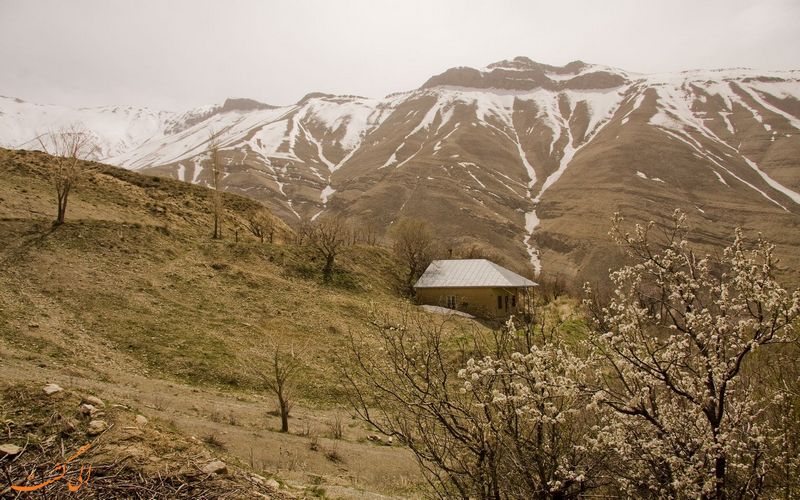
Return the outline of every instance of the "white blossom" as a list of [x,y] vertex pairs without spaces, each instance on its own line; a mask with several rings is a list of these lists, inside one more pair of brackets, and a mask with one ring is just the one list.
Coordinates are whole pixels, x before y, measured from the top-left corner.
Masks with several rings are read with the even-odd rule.
[[691,498],[714,497],[736,491],[745,496],[757,496],[775,454],[767,453],[767,445],[776,439],[776,430],[769,426],[764,412],[772,396],[763,396],[740,377],[745,362],[756,348],[789,340],[793,321],[800,310],[800,294],[787,292],[773,279],[773,246],[759,239],[752,248],[746,246],[741,230],[737,230],[733,244],[724,250],[721,261],[715,262],[708,256],[698,257],[691,249],[686,238],[685,214],[676,210],[673,228],[665,245],[659,249],[649,238],[655,223],[635,226],[635,237],[619,231],[620,217],[615,218],[612,234],[639,262],[611,274],[614,289],[609,305],[599,310],[587,301],[597,311],[593,339],[594,352],[604,360],[603,375],[594,400],[610,410],[606,424],[600,431],[595,449],[611,448],[622,458],[625,480],[619,482],[632,495]]

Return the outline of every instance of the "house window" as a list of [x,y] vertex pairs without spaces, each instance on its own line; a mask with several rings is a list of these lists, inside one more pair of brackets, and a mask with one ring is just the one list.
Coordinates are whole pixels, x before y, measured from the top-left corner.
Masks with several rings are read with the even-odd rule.
[[502,296],[498,295],[497,298],[497,307],[498,309],[502,309]]
[[447,303],[447,308],[454,309],[456,308],[456,300],[455,296],[448,296],[446,297]]

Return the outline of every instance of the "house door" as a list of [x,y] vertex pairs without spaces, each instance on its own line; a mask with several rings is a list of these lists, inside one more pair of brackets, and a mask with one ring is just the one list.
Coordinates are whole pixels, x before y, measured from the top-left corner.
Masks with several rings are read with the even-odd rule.
[[507,294],[505,297],[505,312],[508,313],[509,309],[509,297]]

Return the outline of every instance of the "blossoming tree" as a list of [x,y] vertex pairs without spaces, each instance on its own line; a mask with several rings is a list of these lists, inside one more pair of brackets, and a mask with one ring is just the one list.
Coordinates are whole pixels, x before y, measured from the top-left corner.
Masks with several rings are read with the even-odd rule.
[[782,433],[769,424],[769,407],[784,398],[779,390],[767,391],[755,386],[747,374],[752,368],[748,363],[754,352],[792,340],[792,322],[800,312],[800,292],[789,293],[776,282],[773,246],[760,239],[748,246],[740,230],[721,256],[696,255],[687,241],[686,215],[677,210],[661,247],[652,240],[654,224],[637,225],[632,235],[621,230],[622,217],[615,217],[611,233],[637,262],[611,274],[614,290],[605,308],[587,300],[595,317],[592,345],[602,361],[595,401],[612,412],[596,443],[597,449],[607,446],[620,455],[619,467],[614,472],[622,488],[634,495],[680,498],[754,498],[763,492],[766,476],[776,463]]
[[[592,398],[581,383],[588,364],[556,334],[558,319],[549,322],[551,327],[545,328],[543,323],[525,324],[520,328],[510,322],[487,337],[479,331],[460,332],[452,320],[437,321],[422,314],[407,314],[396,320],[383,318],[374,320],[372,335],[351,338],[352,369],[345,371],[354,408],[361,417],[382,432],[405,443],[415,455],[434,493],[441,498],[539,498],[556,499],[577,498],[598,485],[596,478],[604,457],[590,449],[588,435],[592,425],[584,409]],[[470,339],[460,345],[457,339]]]

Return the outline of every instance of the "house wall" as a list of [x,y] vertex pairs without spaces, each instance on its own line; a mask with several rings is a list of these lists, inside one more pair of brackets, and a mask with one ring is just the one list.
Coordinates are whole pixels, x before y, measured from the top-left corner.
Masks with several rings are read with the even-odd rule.
[[[524,289],[504,288],[422,288],[417,290],[417,299],[419,303],[444,307],[448,307],[448,296],[455,297],[455,309],[478,316],[487,317],[504,317],[522,311],[522,300]],[[500,297],[502,307],[498,309],[498,297]],[[509,304],[506,309],[506,299]],[[515,300],[511,301],[514,296]]]

